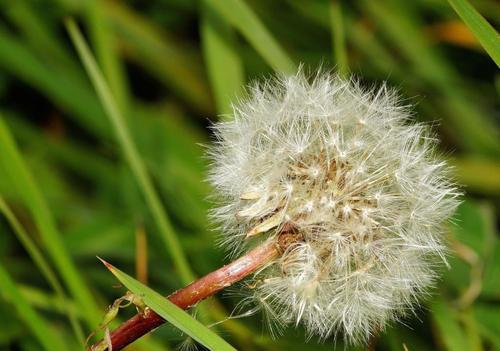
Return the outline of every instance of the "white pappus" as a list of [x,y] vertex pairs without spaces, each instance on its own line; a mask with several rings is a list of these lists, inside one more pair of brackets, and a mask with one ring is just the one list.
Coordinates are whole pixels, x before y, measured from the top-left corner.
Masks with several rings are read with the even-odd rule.
[[216,142],[209,152],[212,164],[209,178],[214,187],[218,205],[211,214],[223,233],[221,244],[233,253],[242,253],[264,240],[275,240],[279,234],[288,231],[295,233],[299,239],[271,264],[254,275],[248,292],[270,315],[269,321],[275,325],[302,324],[310,335],[324,337],[343,335],[349,343],[363,343],[388,323],[405,315],[432,284],[436,277],[436,265],[444,261],[444,225],[457,207],[459,192],[450,179],[448,166],[435,152],[436,141],[426,125],[411,122],[411,109],[401,105],[398,94],[384,85],[378,89],[364,90],[354,79],[346,80],[326,72],[319,72],[310,78],[301,72],[291,76],[275,78],[250,86],[247,97],[233,107],[234,115],[231,121],[214,125]]

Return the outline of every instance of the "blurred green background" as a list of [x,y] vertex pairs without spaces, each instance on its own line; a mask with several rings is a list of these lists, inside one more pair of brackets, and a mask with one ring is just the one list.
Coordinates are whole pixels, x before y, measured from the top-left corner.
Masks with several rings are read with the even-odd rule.
[[[196,275],[202,275],[225,263],[224,252],[214,244],[216,235],[207,219],[209,185],[204,181],[207,165],[202,144],[210,144],[209,125],[230,112],[230,104],[250,80],[270,76],[275,70],[291,74],[301,62],[307,67],[337,68],[343,75],[352,72],[369,85],[386,80],[400,90],[406,102],[416,105],[415,119],[432,123],[441,140],[441,150],[455,167],[455,176],[467,193],[448,232],[451,250],[450,269],[443,269],[443,278],[415,315],[404,320],[404,324],[390,325],[369,347],[378,350],[500,350],[500,247],[497,230],[500,203],[499,70],[491,56],[446,0],[365,0],[340,2],[321,0],[202,0],[99,1],[95,0],[0,0],[0,350],[84,350],[80,340],[97,327],[109,304],[126,290],[116,288],[117,280],[95,259],[97,254],[164,294],[176,290]],[[260,314],[216,325],[213,329],[240,350],[332,350],[335,340],[305,342],[302,330],[286,330],[285,335],[273,341]],[[75,16],[110,86],[121,120],[112,124],[82,65],[63,23],[66,16]],[[170,350],[190,344],[174,327],[164,326],[129,350]],[[239,301],[237,293],[205,302],[198,316],[206,325],[228,316]],[[471,0],[471,4],[496,28],[500,23],[500,3],[492,0]],[[486,41],[498,49],[499,39],[486,30]],[[133,308],[120,312],[120,319],[135,313]],[[115,134],[124,125],[131,135]],[[475,13],[466,5],[465,15]],[[455,0],[454,5],[468,2]]]

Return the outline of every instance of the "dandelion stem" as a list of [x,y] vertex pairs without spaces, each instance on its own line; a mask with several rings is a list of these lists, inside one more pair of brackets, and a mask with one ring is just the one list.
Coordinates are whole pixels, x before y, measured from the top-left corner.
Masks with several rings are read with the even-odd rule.
[[[214,271],[195,281],[183,288],[173,293],[167,297],[172,303],[183,309],[188,309],[204,299],[209,297],[239,281],[276,259],[294,241],[289,238],[284,238],[288,233],[282,233],[277,240],[270,240],[255,248],[236,260]],[[143,314],[138,314],[125,322],[111,333],[110,338],[113,351],[121,350],[128,345],[137,339],[163,324],[165,320],[152,310],[148,308]],[[101,351],[106,350],[108,346],[105,342],[101,341],[90,348],[94,351]]]

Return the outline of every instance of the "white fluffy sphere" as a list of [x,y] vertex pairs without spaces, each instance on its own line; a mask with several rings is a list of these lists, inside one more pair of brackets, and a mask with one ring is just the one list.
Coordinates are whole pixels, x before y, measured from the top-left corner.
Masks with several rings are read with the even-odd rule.
[[435,265],[443,255],[443,225],[457,206],[458,191],[449,180],[446,164],[436,156],[434,141],[425,125],[410,122],[411,116],[408,107],[400,105],[397,94],[383,86],[377,90],[363,90],[356,82],[321,72],[310,80],[300,71],[297,75],[272,79],[251,87],[247,98],[236,104],[232,121],[214,125],[217,142],[209,151],[213,163],[210,176],[219,204],[212,214],[224,234],[222,244],[237,253],[247,250],[264,240],[275,240],[282,231],[293,231],[300,240],[286,250],[280,258],[256,274],[249,290],[252,296],[269,314],[269,321],[276,325],[303,324],[307,331],[323,338],[340,333],[350,342],[363,342],[389,322],[405,314],[432,283],[435,278]]

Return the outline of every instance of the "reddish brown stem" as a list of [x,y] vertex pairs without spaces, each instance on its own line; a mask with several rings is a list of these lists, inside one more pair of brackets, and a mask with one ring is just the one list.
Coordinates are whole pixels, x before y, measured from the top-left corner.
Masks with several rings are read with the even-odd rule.
[[[202,300],[239,281],[268,263],[279,255],[283,248],[281,246],[282,241],[269,241],[257,247],[238,259],[219,269],[206,275],[187,286],[173,293],[167,297],[174,304],[183,309],[187,309],[195,305]],[[163,324],[165,320],[153,311],[147,308],[145,313],[136,315],[124,323],[112,332],[110,336],[113,351],[121,350],[122,349],[137,339]],[[91,347],[91,350],[105,349],[102,342]]]

